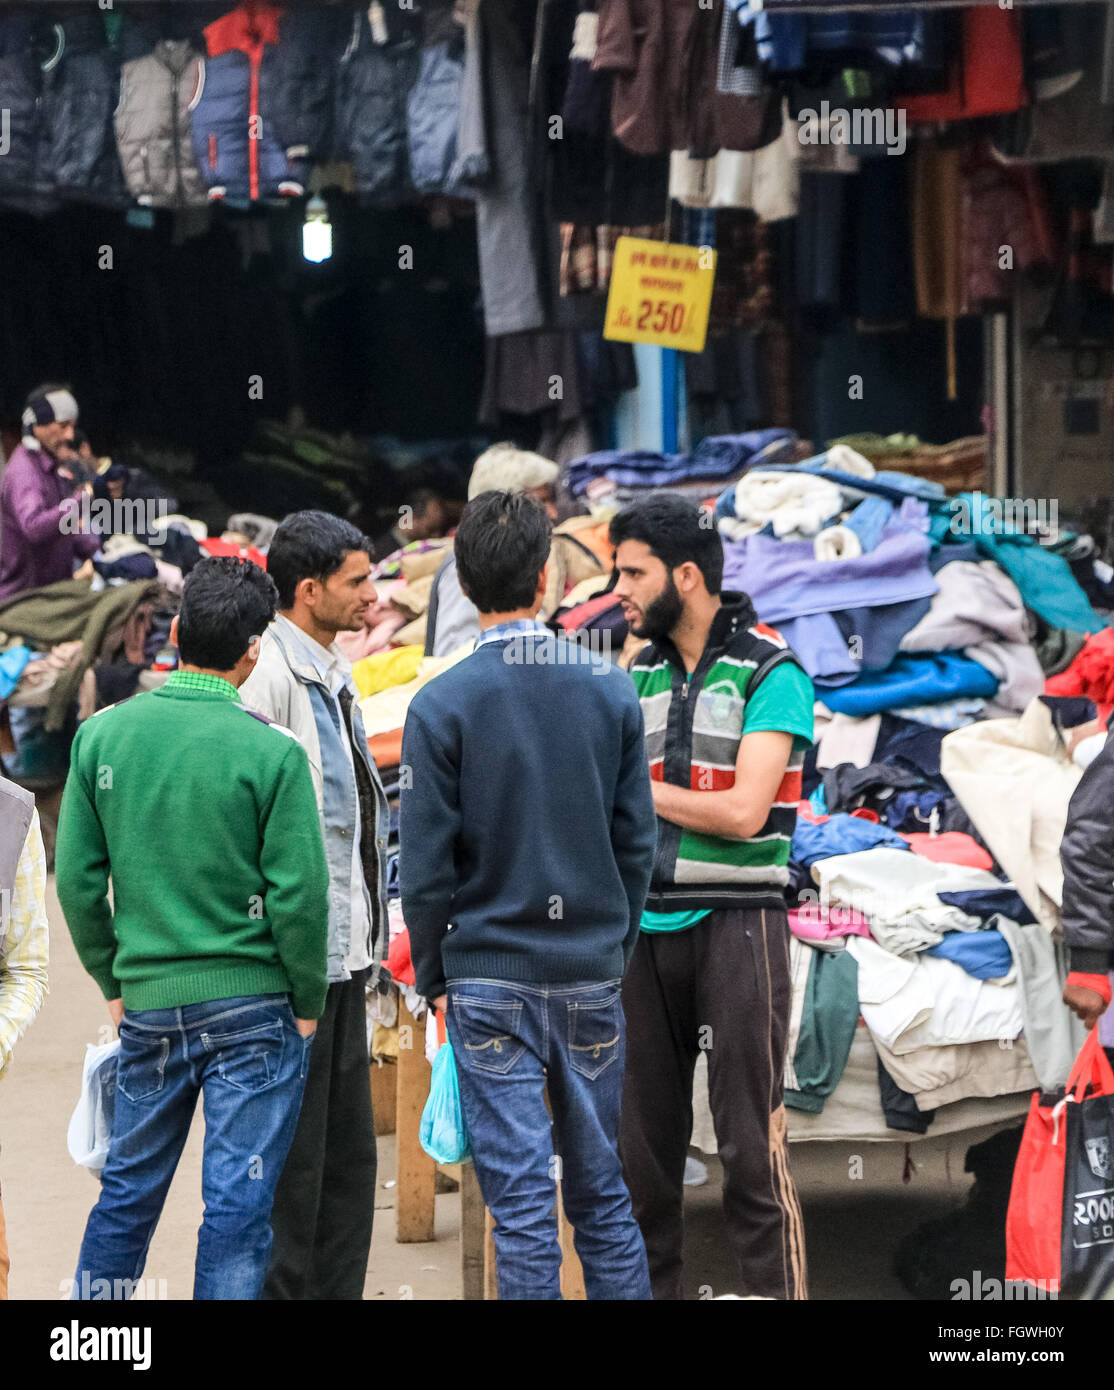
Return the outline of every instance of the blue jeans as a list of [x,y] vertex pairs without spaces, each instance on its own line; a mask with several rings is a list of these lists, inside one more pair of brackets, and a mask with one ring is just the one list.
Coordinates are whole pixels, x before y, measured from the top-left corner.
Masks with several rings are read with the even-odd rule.
[[559,1275],[561,1260],[556,1221],[556,1179],[560,1179],[564,1210],[572,1226],[589,1299],[649,1300],[651,1292],[643,1239],[635,1221],[617,1153],[618,1122],[624,1074],[625,1030],[618,980],[600,984],[541,985],[460,978],[448,984],[447,1026],[457,1062],[461,1099],[481,1192],[494,1218],[499,1299],[560,1299]]
[[301,1104],[310,1043],[299,1035],[287,994],[222,999],[168,1009],[125,1012],[119,1031],[121,1040],[111,1141],[99,1200],[90,1214],[80,1253],[73,1297],[126,1297],[127,1284],[142,1275],[148,1248],[191,1125],[199,1093],[203,1096],[205,1127],[202,1185],[205,1209],[198,1240],[193,1297],[198,1300],[252,1300],[260,1297],[272,1243],[270,1217],[275,1188],[291,1144]]

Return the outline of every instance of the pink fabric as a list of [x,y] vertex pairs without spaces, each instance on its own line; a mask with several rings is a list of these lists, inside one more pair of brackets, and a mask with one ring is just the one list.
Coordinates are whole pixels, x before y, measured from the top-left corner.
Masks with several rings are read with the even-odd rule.
[[987,870],[993,869],[993,858],[970,836],[961,832],[944,832],[934,836],[927,833],[901,834],[914,852],[934,862],[955,864]]
[[385,592],[381,588],[379,600],[370,606],[365,615],[363,628],[355,632],[338,632],[336,642],[349,661],[353,663],[388,647],[393,634],[406,625],[409,619],[392,606],[387,595],[403,585],[393,583]]
[[410,621],[405,615],[392,610],[389,616],[384,618],[371,628],[365,627],[356,632],[338,632],[336,642],[350,663],[354,663],[366,657],[388,648],[391,637]]
[[860,913],[853,909],[834,906],[826,909],[815,903],[809,903],[800,908],[790,910],[787,914],[790,931],[801,940],[827,940],[849,935],[870,937],[868,920]]
[[[805,798],[798,801],[798,818],[817,824],[823,823],[829,819],[829,815],[818,815],[813,808],[811,802]],[[866,807],[853,809],[849,814],[857,818],[874,823],[880,823],[880,815]]]

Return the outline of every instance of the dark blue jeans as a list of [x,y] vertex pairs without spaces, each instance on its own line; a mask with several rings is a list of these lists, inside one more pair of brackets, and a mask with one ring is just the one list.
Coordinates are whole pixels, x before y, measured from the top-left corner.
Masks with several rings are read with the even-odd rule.
[[100,1197],[89,1218],[79,1258],[73,1298],[89,1297],[85,1290],[124,1290],[143,1273],[148,1248],[190,1128],[199,1094],[203,1097],[205,1128],[202,1187],[206,1211],[199,1231],[193,1297],[198,1300],[250,1300],[259,1299],[272,1245],[270,1218],[274,1192],[292,1140],[300,1108],[311,1040],[301,1038],[287,994],[226,999],[162,1010],[126,1011],[122,1019],[113,1126]]
[[564,1208],[573,1230],[589,1299],[648,1300],[651,1296],[646,1254],[617,1156],[619,1112],[624,1073],[625,1029],[618,981],[549,986],[462,978],[449,983],[447,1025],[457,1062],[462,1104],[481,1192],[496,1221],[495,1237],[499,1299],[559,1299],[560,1250],[556,1222],[556,1181],[560,1179]]

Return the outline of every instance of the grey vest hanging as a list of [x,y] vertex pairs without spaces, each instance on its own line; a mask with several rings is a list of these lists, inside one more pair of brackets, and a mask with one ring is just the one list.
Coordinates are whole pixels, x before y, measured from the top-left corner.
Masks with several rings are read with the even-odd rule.
[[198,166],[192,142],[191,110],[198,93],[198,54],[187,40],[160,40],[153,53],[124,64],[121,74],[120,100],[115,115],[116,134],[122,167],[131,194],[143,206],[176,208],[205,205],[208,201],[207,189]]

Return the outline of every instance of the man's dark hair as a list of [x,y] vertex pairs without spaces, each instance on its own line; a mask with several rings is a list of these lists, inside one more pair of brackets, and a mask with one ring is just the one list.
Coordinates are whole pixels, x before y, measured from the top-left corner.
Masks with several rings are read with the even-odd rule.
[[419,487],[406,495],[405,502],[412,507],[415,514],[422,515],[431,503],[442,501],[440,494],[431,487]]
[[340,569],[349,553],[371,552],[372,542],[350,522],[320,510],[305,510],[287,516],[276,529],[267,554],[268,572],[277,587],[280,607],[287,610],[293,606],[297,585],[306,577],[323,582]]
[[210,557],[196,564],[185,581],[178,620],[178,644],[181,663],[217,671],[230,671],[244,655],[253,637],[262,636],[275,614],[278,595],[272,578],[254,563],[233,557]]
[[531,606],[536,596],[538,576],[547,561],[551,544],[551,522],[545,510],[525,494],[494,490],[479,494],[465,506],[453,546],[458,576],[463,591],[481,613],[504,613]]
[[703,515],[699,505],[676,494],[656,493],[628,505],[618,512],[610,523],[610,540],[616,547],[624,541],[643,542],[670,572],[681,564],[691,561],[700,569],[708,594],[719,595],[722,585],[724,560],[722,543],[709,515]]

